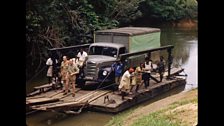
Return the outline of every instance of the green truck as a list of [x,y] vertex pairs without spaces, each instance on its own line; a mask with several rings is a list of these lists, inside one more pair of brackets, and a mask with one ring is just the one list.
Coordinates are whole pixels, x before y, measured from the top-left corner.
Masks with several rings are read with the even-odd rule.
[[[111,70],[111,66],[116,60],[120,60],[120,55],[123,54],[129,53],[138,52],[151,49],[160,47],[160,36],[161,32],[160,29],[156,28],[142,27],[124,27],[122,28],[111,29],[105,30],[100,30],[95,32],[94,35],[94,43],[89,46],[88,55],[88,60],[86,61],[86,65],[84,69],[85,76],[84,79],[85,81],[104,82],[109,82],[114,81],[114,74]],[[145,55],[141,55],[128,57],[125,61],[126,64],[133,67],[139,65],[140,62],[144,62]]]

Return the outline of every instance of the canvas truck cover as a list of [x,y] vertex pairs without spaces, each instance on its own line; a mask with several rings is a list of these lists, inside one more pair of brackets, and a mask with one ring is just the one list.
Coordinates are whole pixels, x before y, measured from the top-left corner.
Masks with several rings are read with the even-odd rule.
[[94,42],[104,42],[115,43],[124,44],[128,51],[129,52],[134,52],[146,50],[151,48],[155,48],[160,47],[160,29],[156,28],[144,27],[124,27],[122,28],[112,29],[96,31],[94,35]]

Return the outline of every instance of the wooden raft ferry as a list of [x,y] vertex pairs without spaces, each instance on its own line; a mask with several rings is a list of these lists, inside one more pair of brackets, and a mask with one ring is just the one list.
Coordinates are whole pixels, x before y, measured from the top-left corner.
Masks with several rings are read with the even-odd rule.
[[[181,68],[172,68],[170,74],[172,79],[163,79],[163,82],[157,83],[150,79],[150,87],[147,89],[144,88],[144,84],[139,87],[138,93],[129,94],[124,100],[121,100],[121,96],[120,96],[118,91],[107,90],[103,89],[99,90],[83,90],[79,88],[76,88],[76,94],[73,98],[71,92],[64,96],[62,90],[53,90],[51,84],[47,84],[39,87],[35,87],[36,91],[31,93],[27,95],[26,102],[27,107],[33,110],[52,111],[60,112],[64,112],[70,114],[76,114],[80,113],[83,109],[87,108],[90,110],[100,111],[107,112],[116,113],[133,106],[139,103],[153,98],[158,95],[177,87],[186,85],[186,78],[181,77],[177,76],[185,69]],[[154,75],[154,77],[158,78],[158,75]],[[167,72],[165,72],[165,76],[167,76]]]

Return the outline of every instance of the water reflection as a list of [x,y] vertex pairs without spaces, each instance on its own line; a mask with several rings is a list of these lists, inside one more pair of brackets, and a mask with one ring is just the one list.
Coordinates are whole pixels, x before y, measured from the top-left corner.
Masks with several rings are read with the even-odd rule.
[[31,115],[27,117],[27,121],[28,125],[33,126],[102,126],[104,125],[112,118],[112,114],[108,114],[95,112],[84,112],[78,115],[68,115],[60,113],[46,112],[41,112],[33,115]]
[[174,65],[178,63],[181,64],[185,64],[188,60],[190,55],[190,51],[192,47],[192,43],[191,45],[190,42],[194,42],[194,44],[197,44],[197,34],[196,29],[189,30],[189,29],[187,30],[183,28],[175,28],[177,29],[171,28],[161,28],[162,32],[161,33],[161,45],[174,45],[175,49],[173,51],[174,61]]
[[161,27],[161,45],[174,45],[174,48],[172,53],[174,58],[173,61],[173,66],[177,66],[181,65],[185,70],[186,74],[188,75],[187,79],[187,83],[186,88],[188,90],[192,88],[194,88],[198,86],[198,81],[197,83],[198,77],[198,61],[197,63],[198,55],[198,40],[197,27],[191,28],[177,28]]

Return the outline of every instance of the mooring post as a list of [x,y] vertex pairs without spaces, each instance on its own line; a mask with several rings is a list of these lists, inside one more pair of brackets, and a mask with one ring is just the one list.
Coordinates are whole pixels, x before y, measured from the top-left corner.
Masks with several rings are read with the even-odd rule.
[[151,58],[151,52],[147,52],[149,53],[147,55],[150,60]]
[[172,58],[171,54],[172,52],[172,48],[168,48],[167,50],[168,54],[168,74],[167,79],[170,79],[170,73],[172,62]]

